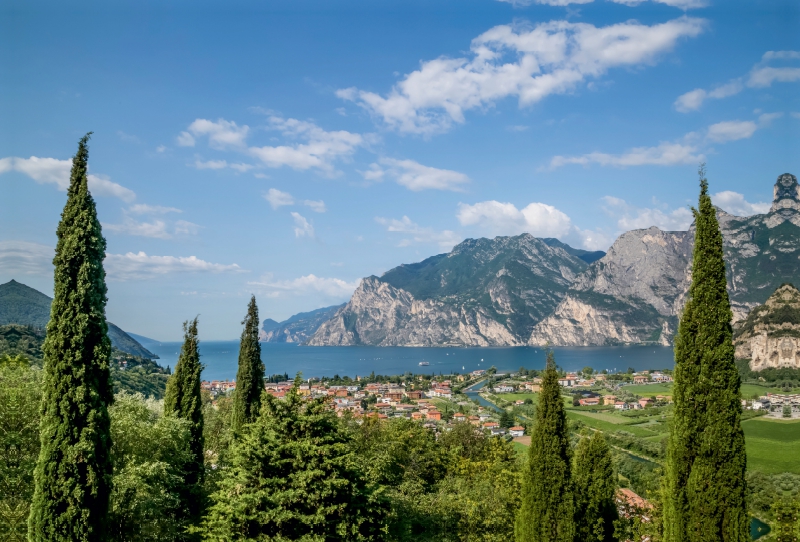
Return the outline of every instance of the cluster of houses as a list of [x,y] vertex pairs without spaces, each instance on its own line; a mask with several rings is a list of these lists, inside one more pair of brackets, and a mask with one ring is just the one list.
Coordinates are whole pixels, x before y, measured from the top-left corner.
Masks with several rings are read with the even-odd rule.
[[215,380],[211,381],[201,381],[201,389],[209,392],[213,398],[226,393],[235,389],[236,385],[235,381],[223,380]]
[[624,401],[614,395],[605,395],[601,397],[589,397],[579,400],[580,406],[602,406],[613,405],[616,410],[622,411],[643,409],[648,407],[653,406],[657,403],[666,403],[671,401],[670,396],[657,395],[654,402],[653,397],[646,397],[640,398],[634,401]]
[[742,400],[742,407],[747,409],[756,410],[765,410],[768,412],[782,413],[786,406],[790,408],[793,415],[800,415],[800,394],[768,394],[752,401]]

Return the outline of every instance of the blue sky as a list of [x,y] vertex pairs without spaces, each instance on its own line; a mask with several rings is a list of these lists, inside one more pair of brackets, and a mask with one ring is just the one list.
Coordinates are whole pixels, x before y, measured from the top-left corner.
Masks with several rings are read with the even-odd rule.
[[257,295],[262,318],[284,319],[294,313],[345,301],[362,277],[446,251],[465,238],[523,233],[556,237],[577,247],[606,250],[621,232],[638,227],[687,228],[697,191],[696,165],[705,159],[716,204],[739,216],[765,211],[778,174],[799,171],[798,136],[800,129],[800,8],[795,1],[677,0],[394,1],[188,2],[19,2],[0,6],[0,282],[14,279],[52,293],[52,253],[70,162],[80,136],[91,130],[90,181],[108,242],[109,319],[127,330],[162,340],[178,340],[182,321],[199,314],[205,340],[236,338],[250,293]]

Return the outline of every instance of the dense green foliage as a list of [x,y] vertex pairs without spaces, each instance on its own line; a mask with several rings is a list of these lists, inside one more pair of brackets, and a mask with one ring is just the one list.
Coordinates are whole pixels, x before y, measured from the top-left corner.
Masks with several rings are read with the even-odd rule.
[[41,394],[42,370],[32,368],[24,357],[0,356],[0,540],[15,542],[26,540],[27,524],[30,503],[33,492],[33,472],[40,449],[38,423]]
[[178,540],[189,525],[187,519],[190,515],[184,507],[183,498],[185,469],[195,460],[190,451],[190,422],[173,416],[162,416],[163,404],[153,399],[146,399],[140,394],[121,393],[116,396],[115,404],[110,408],[113,445],[114,478],[108,534],[110,540],[121,542],[168,541]]
[[40,364],[43,357],[42,351],[45,335],[44,330],[30,326],[26,326],[14,324],[0,326],[0,355],[6,355],[12,357],[23,356],[28,359],[37,360]]
[[743,542],[749,539],[745,497],[745,479],[746,461],[744,435],[741,427],[740,380],[734,361],[731,323],[732,315],[727,290],[721,233],[714,208],[708,193],[708,184],[701,166],[701,190],[699,208],[694,211],[696,228],[691,285],[675,342],[675,366],[673,396],[675,404],[668,449],[664,499],[665,507],[665,539],[670,542]]
[[615,500],[615,493],[617,486],[610,451],[601,432],[593,431],[591,436],[582,438],[578,444],[575,451],[574,479],[575,493],[575,518],[577,539],[583,542],[609,542],[614,540],[615,524],[619,517]]
[[111,350],[105,317],[106,289],[103,265],[106,247],[94,202],[87,185],[88,135],[81,139],[73,162],[67,199],[57,231],[58,239],[55,256],[54,298],[44,346],[44,387],[40,428],[41,448],[35,472],[35,487],[29,523],[30,541],[91,541],[105,539],[112,471],[109,406],[114,400],[109,366]]
[[164,401],[164,412],[166,416],[173,416],[188,422],[189,438],[189,448],[192,459],[183,466],[184,485],[181,491],[181,508],[186,514],[185,520],[193,524],[199,522],[205,503],[205,495],[203,488],[205,469],[203,408],[200,387],[200,378],[202,367],[200,362],[197,318],[184,323],[184,342],[173,374],[168,381]]
[[261,397],[264,391],[264,365],[261,359],[261,346],[259,342],[259,319],[255,296],[252,296],[248,308],[247,315],[242,323],[244,327],[240,343],[236,381],[236,387],[233,398],[232,428],[235,433],[240,432],[243,426],[254,421],[259,415],[261,403]]
[[368,484],[358,459],[349,444],[350,438],[322,399],[306,403],[297,392],[299,385],[299,378],[284,402],[266,395],[260,418],[249,426],[232,448],[232,464],[220,482],[220,488],[212,497],[213,503],[206,520],[204,537],[208,540],[282,540],[333,541],[379,540],[383,537],[385,509],[376,486]]
[[574,501],[571,474],[572,451],[570,446],[567,422],[554,357],[552,351],[547,353],[547,365],[544,372],[528,456],[528,463],[523,474],[521,507],[516,522],[515,534],[517,542],[572,542],[574,535]]

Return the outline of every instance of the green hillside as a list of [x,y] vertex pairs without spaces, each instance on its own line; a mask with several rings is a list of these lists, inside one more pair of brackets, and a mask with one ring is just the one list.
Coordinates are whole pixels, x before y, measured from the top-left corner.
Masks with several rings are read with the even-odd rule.
[[[15,324],[44,330],[50,317],[50,307],[53,300],[46,295],[14,280],[0,286],[0,326]],[[145,348],[116,325],[108,322],[108,333],[113,347],[135,356],[157,359],[157,356]]]

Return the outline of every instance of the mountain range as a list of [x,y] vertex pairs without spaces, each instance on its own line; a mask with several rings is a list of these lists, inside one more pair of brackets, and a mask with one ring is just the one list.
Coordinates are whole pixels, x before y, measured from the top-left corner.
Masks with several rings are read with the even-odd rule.
[[[539,239],[529,235],[465,240],[448,252],[416,263],[399,266],[381,275],[364,278],[347,304],[314,311],[315,317],[295,320],[303,323],[303,335],[293,335],[293,341],[314,345],[481,346],[549,345],[570,346],[633,344],[671,344],[690,283],[694,227],[686,231],[664,231],[656,227],[622,233],[606,254],[575,249],[555,239]],[[723,240],[734,321],[742,320],[783,282],[800,283],[800,189],[795,176],[787,173],[777,177],[771,209],[767,213],[742,218],[717,209]],[[288,336],[285,328],[276,334],[282,324],[262,333],[264,337]]]
[[[50,317],[50,310],[52,299],[46,295],[14,280],[7,283],[0,285],[0,326],[12,325],[25,326],[40,330],[44,330]],[[113,347],[123,352],[139,357],[150,359],[158,359],[158,356],[143,347],[139,342],[117,326],[108,321],[108,334]]]

